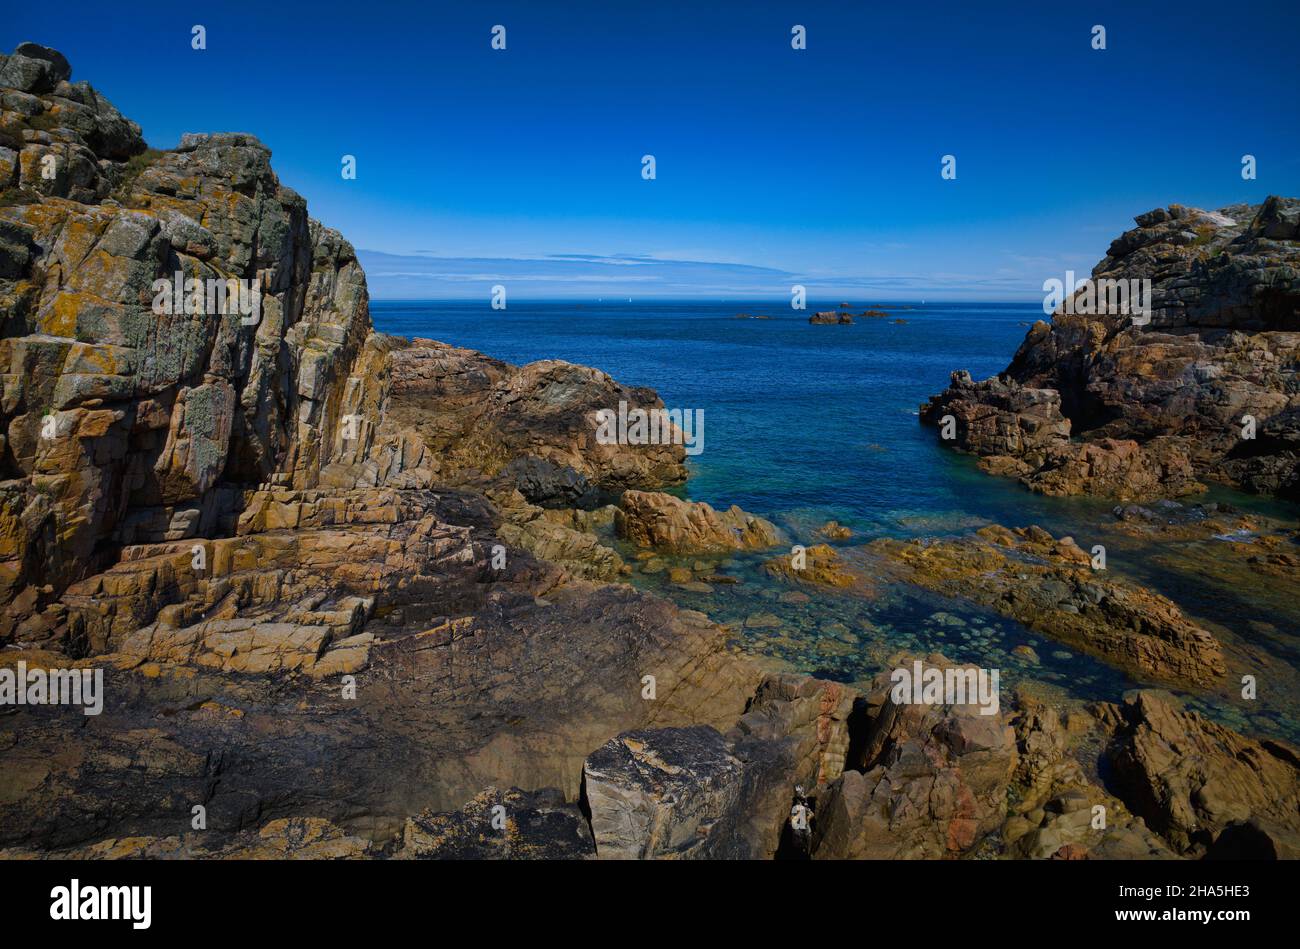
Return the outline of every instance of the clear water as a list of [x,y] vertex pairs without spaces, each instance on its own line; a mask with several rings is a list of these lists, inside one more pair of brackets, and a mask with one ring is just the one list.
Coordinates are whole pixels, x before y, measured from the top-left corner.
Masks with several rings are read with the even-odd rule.
[[[1012,527],[1038,523],[1056,535],[1071,534],[1087,549],[1113,505],[1104,501],[1044,498],[977,470],[972,460],[940,447],[933,431],[918,424],[917,407],[946,386],[951,370],[966,369],[980,379],[1004,368],[1042,308],[1036,304],[891,304],[886,301],[853,301],[853,314],[874,306],[890,312],[886,319],[857,319],[853,325],[810,326],[808,313],[838,307],[838,301],[811,302],[802,314],[778,302],[513,302],[498,312],[481,302],[374,301],[370,307],[376,327],[386,333],[434,338],[518,364],[551,357],[600,368],[626,384],[654,387],[668,407],[704,410],[704,451],[688,461],[691,476],[683,494],[722,507],[734,504],[773,520],[800,542],[815,542],[814,529],[831,518],[855,529],[854,545],[879,536],[927,536],[962,533],[992,521]],[[634,581],[733,626],[738,647],[776,664],[845,681],[861,681],[885,667],[887,656],[901,649],[941,651],[951,659],[1002,669],[1003,686],[1031,688],[1060,701],[1115,700],[1136,684],[1117,671],[995,615],[908,587],[890,587],[871,598],[817,591],[808,603],[787,603],[789,587],[770,580],[758,567],[770,554],[733,557],[719,568],[742,582],[696,593],[668,582],[667,572],[634,575]],[[1300,608],[1291,605],[1294,595],[1256,578],[1205,575],[1206,550],[1171,550],[1107,535],[1110,567],[1167,594],[1224,641],[1235,671],[1259,672],[1261,698],[1248,704],[1232,694],[1184,696],[1187,703],[1247,732],[1300,737],[1300,653],[1294,633]],[[1210,496],[1295,524],[1296,508],[1217,491]],[[1010,652],[1023,643],[1035,649],[1041,662],[1031,665]],[[760,613],[772,614],[780,625],[768,626],[743,624]],[[772,319],[736,319],[743,313]]]

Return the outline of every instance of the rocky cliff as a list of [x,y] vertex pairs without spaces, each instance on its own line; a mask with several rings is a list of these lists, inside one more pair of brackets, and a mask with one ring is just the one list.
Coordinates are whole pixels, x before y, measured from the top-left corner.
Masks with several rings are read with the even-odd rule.
[[1150,281],[1149,313],[1126,312],[1109,297],[1103,306],[1085,287],[1046,322],[1034,324],[1006,371],[977,383],[966,372],[953,373],[951,387],[922,407],[922,421],[938,426],[950,415],[955,426],[947,443],[979,456],[986,470],[1020,478],[1029,488],[1048,494],[1083,494],[1136,499],[1179,496],[1200,491],[1209,480],[1257,492],[1300,497],[1300,200],[1272,196],[1260,206],[1237,205],[1210,212],[1175,205],[1137,216],[1137,227],[1118,237],[1091,275],[1095,288],[1103,281]]

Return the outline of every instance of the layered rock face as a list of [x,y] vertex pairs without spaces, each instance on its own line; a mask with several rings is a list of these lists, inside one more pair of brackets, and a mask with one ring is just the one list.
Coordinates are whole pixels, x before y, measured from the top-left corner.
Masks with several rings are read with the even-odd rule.
[[1204,481],[1217,481],[1253,491],[1294,497],[1300,494],[1300,282],[1300,200],[1272,196],[1260,206],[1235,205],[1212,213],[1176,205],[1138,216],[1137,227],[1118,237],[1092,273],[1092,281],[1151,281],[1149,322],[1121,310],[1110,297],[1085,312],[1084,289],[1074,299],[1073,313],[1063,304],[1048,323],[1035,323],[1008,368],[996,378],[976,383],[964,372],[954,373],[951,387],[922,407],[922,421],[939,426],[951,415],[955,426],[949,444],[980,456],[987,471],[1020,478],[1029,488],[1049,494],[1086,494],[1138,500],[1184,495],[1200,490]]
[[[0,298],[3,302],[4,458],[3,634],[25,637],[20,625],[73,582],[112,565],[125,546],[233,532],[240,486],[274,481],[306,489],[318,483],[322,468],[365,449],[359,438],[347,445],[339,419],[359,407],[370,380],[365,280],[349,245],[335,233],[308,220],[304,200],[279,184],[269,165],[269,150],[247,135],[189,135],[173,153],[148,152],[139,132],[86,83],[71,84],[65,60],[27,45],[6,60],[2,74],[23,84],[3,92],[3,134],[22,149],[5,190]],[[206,281],[242,280],[248,306],[207,306]],[[155,280],[173,281],[204,280],[199,295],[159,303]]]

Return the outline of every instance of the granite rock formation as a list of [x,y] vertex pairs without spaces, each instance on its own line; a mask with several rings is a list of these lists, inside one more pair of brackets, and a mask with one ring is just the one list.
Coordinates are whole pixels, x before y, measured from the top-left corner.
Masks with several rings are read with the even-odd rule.
[[[0,668],[44,665],[103,673],[103,713],[58,704],[0,708],[0,857],[353,859],[847,856],[1154,856],[1257,843],[1256,827],[1284,855],[1295,823],[1276,801],[1295,798],[1295,755],[1186,717],[1105,709],[1086,721],[1016,695],[991,719],[962,708],[894,705],[882,680],[868,690],[763,670],[734,651],[724,627],[617,581],[629,569],[608,541],[616,530],[642,553],[757,550],[782,542],[771,523],[735,508],[723,513],[658,492],[685,479],[682,446],[600,444],[594,414],[622,403],[656,409],[659,397],[588,368],[550,360],[518,367],[435,341],[389,337],[372,329],[364,274],[344,238],[309,218],[304,200],[276,179],[268,150],[249,134],[188,135],[171,151],[157,151],[55,51],[25,43],[0,64]],[[1017,617],[1070,603],[1105,633],[1097,652],[1202,685],[1218,672],[1216,648],[1170,604],[1091,577],[1067,544],[1031,532],[949,544],[946,568],[918,548],[866,548],[922,583],[980,601],[989,572],[1003,608]],[[1087,774],[1084,736],[1111,743],[1122,801]],[[811,580],[861,579],[831,547],[813,547]],[[212,307],[184,285],[235,287],[256,309]],[[1223,775],[1247,807],[1207,800],[1205,775]],[[1165,747],[1196,745],[1181,771],[1158,767]],[[180,274],[179,304],[162,308],[156,283]],[[1102,833],[1080,817],[1099,803],[1112,817]],[[1090,643],[1068,619],[1044,631]],[[791,826],[796,807],[812,815],[805,831]]]
[[735,550],[760,549],[775,546],[783,537],[773,524],[734,505],[726,511],[718,512],[705,502],[689,502],[664,493],[629,490],[623,494],[615,515],[615,528],[619,535],[638,547],[678,554],[719,553]]
[[[985,470],[1018,478],[1031,489],[1049,494],[1089,494],[1137,501],[1199,492],[1207,480],[1278,496],[1300,496],[1300,281],[1300,199],[1271,197],[1259,206],[1236,205],[1211,212],[1174,205],[1137,216],[1136,227],[1117,238],[1092,273],[1095,291],[1085,287],[1046,322],[1034,323],[1007,369],[994,378],[974,383],[966,372],[953,373],[952,386],[921,408],[922,422],[941,427],[952,416],[952,447],[978,455]],[[1150,281],[1149,314],[1124,311],[1101,281]]]

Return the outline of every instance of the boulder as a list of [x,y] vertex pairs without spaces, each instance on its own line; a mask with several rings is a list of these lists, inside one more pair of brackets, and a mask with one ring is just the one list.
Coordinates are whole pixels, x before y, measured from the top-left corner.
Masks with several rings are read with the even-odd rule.
[[686,501],[664,493],[631,490],[624,493],[615,516],[615,526],[619,535],[636,546],[677,554],[697,554],[772,547],[781,541],[781,534],[771,522],[733,506],[725,512],[717,512],[707,503]]

